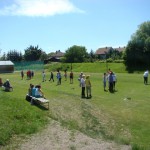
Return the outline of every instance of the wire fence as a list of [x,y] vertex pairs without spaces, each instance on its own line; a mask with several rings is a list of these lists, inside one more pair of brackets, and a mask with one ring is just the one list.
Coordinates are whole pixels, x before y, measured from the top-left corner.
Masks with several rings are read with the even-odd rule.
[[43,70],[44,68],[44,62],[42,61],[30,61],[26,62],[28,61],[25,61],[21,62],[15,62],[14,65],[14,71],[27,70]]

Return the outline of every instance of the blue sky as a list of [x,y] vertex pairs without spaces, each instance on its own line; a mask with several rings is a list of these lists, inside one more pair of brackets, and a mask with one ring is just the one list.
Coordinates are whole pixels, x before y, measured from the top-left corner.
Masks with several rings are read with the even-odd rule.
[[0,0],[0,44],[1,56],[4,52],[8,53],[7,52],[14,49],[24,54],[24,50],[31,45],[35,46],[37,45],[41,48],[47,53],[54,52],[57,50],[64,52],[70,47],[74,45],[85,46],[88,52],[92,50],[95,52],[98,48],[102,47],[111,46],[115,48],[121,46],[126,46],[128,42],[131,38],[131,35],[136,32],[140,24],[146,21],[150,21],[150,0]]

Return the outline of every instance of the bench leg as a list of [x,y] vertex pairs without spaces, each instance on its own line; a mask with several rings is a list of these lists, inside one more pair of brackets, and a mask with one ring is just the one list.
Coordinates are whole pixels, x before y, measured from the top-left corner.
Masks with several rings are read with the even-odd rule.
[[32,97],[31,99],[31,105],[35,104],[34,103],[34,101]]

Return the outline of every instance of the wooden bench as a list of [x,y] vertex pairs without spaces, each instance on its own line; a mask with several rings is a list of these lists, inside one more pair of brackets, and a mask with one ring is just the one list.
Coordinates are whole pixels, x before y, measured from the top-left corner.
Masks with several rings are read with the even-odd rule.
[[47,105],[47,109],[49,109],[49,100],[41,97],[40,98],[32,97],[31,102],[31,103],[36,102],[36,103],[44,106],[46,103]]
[[42,98],[38,98],[31,96],[30,97],[27,93],[26,98],[26,100],[31,102],[31,104],[32,104],[36,103],[41,105],[44,106],[45,106],[46,103],[47,105],[47,109],[49,109],[49,100],[46,99],[41,97]]
[[41,98],[31,97],[31,104],[35,103],[34,102],[43,106],[46,104],[47,104],[47,109],[49,109],[49,100],[45,99],[46,98]]

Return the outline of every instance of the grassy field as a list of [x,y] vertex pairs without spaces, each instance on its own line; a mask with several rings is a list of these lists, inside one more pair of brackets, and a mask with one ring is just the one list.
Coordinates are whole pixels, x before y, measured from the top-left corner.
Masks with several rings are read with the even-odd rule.
[[[50,72],[46,71],[47,81],[42,83],[42,72],[35,72],[35,77],[30,80],[21,80],[20,72],[16,72],[12,74],[0,74],[3,81],[9,78],[14,88],[14,92],[5,92],[1,90],[0,91],[0,145],[4,145],[9,144],[9,140],[16,137],[37,132],[48,123],[49,117],[60,122],[64,126],[68,127],[70,129],[76,129],[94,138],[103,138],[107,140],[112,140],[124,144],[130,144],[134,150],[150,150],[150,121],[149,117],[150,111],[150,85],[144,85],[142,74],[139,73],[129,74],[124,71],[124,73],[119,72],[121,65],[118,68],[116,65],[109,67],[116,72],[118,81],[116,85],[116,93],[103,92],[102,76],[105,69],[105,67],[99,68],[91,65],[90,67],[85,66],[83,67],[80,63],[80,70],[77,66],[73,65],[74,69],[74,83],[69,85],[69,78],[66,82],[62,77],[62,85],[56,86],[56,77],[54,82],[48,82]],[[24,99],[30,83],[37,84],[41,84],[47,99],[50,99],[50,110],[45,110],[36,106],[33,106]],[[91,74],[92,92],[92,99],[81,99],[81,88],[79,87],[78,76],[80,71],[84,71],[86,74]],[[96,71],[91,72],[92,67]]]

